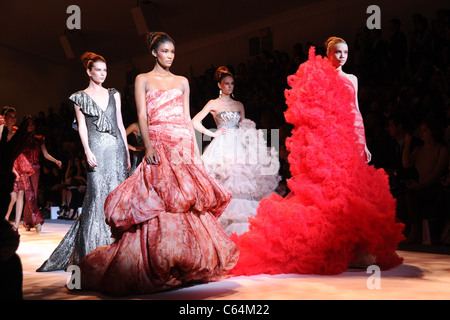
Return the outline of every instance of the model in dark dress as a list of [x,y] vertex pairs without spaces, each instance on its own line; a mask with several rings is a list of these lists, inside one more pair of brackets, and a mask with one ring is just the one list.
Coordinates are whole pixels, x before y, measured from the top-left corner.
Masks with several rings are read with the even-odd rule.
[[98,166],[94,168],[90,167],[87,174],[87,188],[80,217],[74,223],[58,246],[49,258],[37,271],[50,271],[66,269],[70,265],[75,265],[87,254],[98,247],[112,243],[110,227],[105,222],[104,205],[107,195],[127,178],[127,150],[117,125],[116,106],[114,96],[116,89],[109,89],[109,104],[104,112],[85,91],[79,91],[71,95],[69,99],[80,107],[85,116],[88,133],[89,145],[97,160]]

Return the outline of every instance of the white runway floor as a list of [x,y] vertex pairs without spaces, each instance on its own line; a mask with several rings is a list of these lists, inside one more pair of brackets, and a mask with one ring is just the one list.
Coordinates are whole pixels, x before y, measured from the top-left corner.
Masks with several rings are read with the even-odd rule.
[[[324,276],[288,274],[271,276],[266,275],[231,277],[219,282],[202,284],[160,293],[124,297],[120,300],[140,299],[153,300],[336,300],[450,300],[450,255],[399,251],[399,255],[404,258],[404,264],[391,270],[381,272],[379,288],[368,289],[368,278],[374,275],[363,270],[349,270],[342,274],[334,276]],[[26,232],[22,226],[19,231],[21,236],[21,243],[17,252],[21,259],[23,270],[23,295],[25,300],[108,300],[113,298],[93,292],[75,294],[68,291],[65,287],[69,274],[63,271],[42,273],[34,272],[49,256],[58,244],[70,226],[72,221],[46,220],[41,233],[37,234],[34,230]]]

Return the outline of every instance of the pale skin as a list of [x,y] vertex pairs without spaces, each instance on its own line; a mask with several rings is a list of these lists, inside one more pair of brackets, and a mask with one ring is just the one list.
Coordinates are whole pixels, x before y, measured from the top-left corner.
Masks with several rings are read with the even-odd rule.
[[234,87],[234,80],[232,76],[226,76],[218,83],[218,87],[222,92],[221,96],[215,99],[210,100],[204,107],[192,120],[193,127],[198,131],[202,133],[212,137],[216,137],[223,134],[226,134],[227,128],[224,126],[214,132],[206,128],[202,125],[202,121],[209,113],[215,118],[218,113],[224,111],[235,111],[239,112],[241,117],[241,122],[245,117],[245,112],[243,104],[241,102],[233,100],[230,95],[233,93]]
[[[342,68],[345,64],[348,58],[348,47],[346,43],[339,42],[335,44],[331,45],[327,52],[327,56],[329,60],[336,69],[338,71],[339,75],[344,77],[348,79],[353,84],[355,91],[355,102],[358,112],[360,112],[359,108],[358,97],[358,80],[356,76],[352,74],[348,74],[343,71]],[[368,149],[366,144],[365,146],[366,160],[368,164],[371,160],[371,154]]]
[[[107,74],[107,68],[105,63],[101,61],[95,61],[91,69],[85,69],[90,79],[89,85],[84,91],[104,112],[108,106],[109,98],[109,94],[107,89],[103,87],[103,82],[105,81]],[[76,117],[78,124],[78,129],[81,141],[85,152],[87,163],[92,167],[98,167],[98,163],[94,153],[91,151],[88,140],[88,133],[84,114],[79,106],[75,104],[74,105]],[[120,93],[115,93],[114,96],[116,107],[117,126],[118,127],[125,145],[127,145],[126,135],[126,131],[123,124],[121,109]],[[127,170],[129,171],[131,167],[129,156],[127,152]]]

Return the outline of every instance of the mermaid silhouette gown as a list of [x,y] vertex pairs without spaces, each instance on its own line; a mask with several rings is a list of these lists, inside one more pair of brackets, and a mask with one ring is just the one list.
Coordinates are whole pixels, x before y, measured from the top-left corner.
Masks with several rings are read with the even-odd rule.
[[257,130],[254,122],[248,119],[241,119],[239,111],[221,111],[215,115],[216,128],[227,127],[227,133],[214,138],[206,148],[201,158],[207,170],[232,196],[231,202],[219,220],[227,234],[235,233],[241,234],[248,230],[248,218],[256,214],[256,209],[260,200],[264,197],[268,196],[277,188],[280,178],[278,173],[280,165],[277,153],[274,148],[268,148],[262,130]]
[[230,202],[230,194],[212,178],[201,164],[200,159],[194,159],[194,140],[192,132],[183,114],[183,92],[178,89],[149,91],[146,98],[149,121],[149,132],[150,140],[158,156],[159,164],[150,165],[143,161],[131,176],[116,188],[108,197],[105,204],[106,221],[111,227],[115,242],[111,245],[98,248],[86,256],[78,265],[81,270],[81,290],[95,290],[113,296],[148,293],[180,286],[193,281],[207,282],[221,279],[235,264],[239,255],[237,247],[228,237],[217,220]]
[[256,215],[250,218],[250,230],[239,236],[231,236],[240,249],[240,259],[231,274],[238,275],[294,273],[303,274],[339,274],[355,263],[359,257],[368,254],[375,258],[375,262],[382,270],[393,268],[403,262],[396,252],[397,245],[403,238],[403,225],[396,220],[395,201],[390,192],[387,173],[366,164],[363,135],[362,118],[356,117],[355,90],[351,82],[339,75],[327,58],[316,57],[312,47],[309,60],[301,65],[296,73],[287,79],[291,88],[285,92],[288,109],[285,113],[286,121],[293,124],[292,136],[286,141],[289,154],[288,159],[292,176],[288,183],[291,193],[284,198],[274,194],[261,200]]
[[87,175],[87,188],[82,207],[82,213],[74,223],[49,258],[37,271],[45,271],[64,270],[70,265],[75,265],[87,254],[98,247],[112,243],[111,231],[109,226],[105,223],[104,205],[107,195],[127,178],[127,150],[117,124],[115,99],[114,98],[115,89],[109,89],[109,102],[105,112],[83,91],[76,92],[69,97],[71,101],[78,105],[85,116],[88,133],[89,145],[97,160],[98,167],[89,168]]

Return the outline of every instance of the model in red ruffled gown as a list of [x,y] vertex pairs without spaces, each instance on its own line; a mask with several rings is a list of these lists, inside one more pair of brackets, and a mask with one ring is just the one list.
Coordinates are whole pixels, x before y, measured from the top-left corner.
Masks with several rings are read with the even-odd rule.
[[107,198],[105,205],[105,216],[116,241],[111,245],[98,248],[89,254],[78,264],[81,272],[81,289],[98,291],[114,296],[149,293],[176,287],[193,282],[207,282],[221,279],[236,264],[239,252],[237,247],[226,234],[217,220],[230,202],[231,195],[212,178],[194,155],[194,138],[189,116],[189,85],[186,78],[171,74],[168,69],[173,59],[173,40],[163,33],[156,33],[149,37],[150,48],[156,59],[156,66],[151,72],[138,76],[135,85],[139,124],[146,150],[144,160],[130,177],[117,187]]
[[[240,259],[231,274],[238,275],[294,273],[303,274],[340,274],[353,265],[361,267],[376,264],[383,270],[397,266],[403,262],[396,252],[397,245],[403,238],[403,225],[396,220],[395,201],[390,193],[387,173],[367,164],[371,156],[365,146],[364,129],[356,98],[356,77],[342,73],[341,68],[346,59],[346,55],[339,62],[335,57],[341,55],[333,48],[334,57],[324,58],[315,55],[314,47],[309,51],[309,60],[301,65],[296,73],[288,78],[290,88],[285,95],[288,108],[285,114],[286,121],[294,125],[291,137],[286,141],[292,178],[287,181],[291,192],[286,198],[273,194],[260,202],[256,215],[250,219],[250,231],[241,235],[232,237],[240,249]],[[335,41],[328,46],[337,46]]]

